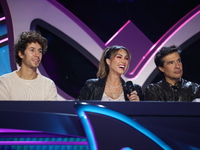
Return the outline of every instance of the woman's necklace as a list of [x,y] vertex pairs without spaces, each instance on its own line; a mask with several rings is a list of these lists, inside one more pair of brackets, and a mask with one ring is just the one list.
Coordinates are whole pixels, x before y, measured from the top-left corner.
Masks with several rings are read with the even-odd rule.
[[110,93],[111,93],[113,98],[116,98],[117,97],[117,93],[116,95],[115,91],[112,90],[111,88],[112,88],[116,89],[120,87],[122,83],[121,82],[118,86],[114,87],[107,82],[106,83],[110,88]]
[[[115,95],[114,93],[112,98],[107,95],[106,95],[109,101],[114,101],[112,100],[116,101],[120,99],[120,96],[116,99],[117,95],[116,97],[116,93]],[[122,94],[122,91],[120,91],[121,94],[120,95]]]
[[114,87],[107,82],[106,83],[107,85],[112,88],[119,88],[120,87],[122,83],[121,82],[118,86]]

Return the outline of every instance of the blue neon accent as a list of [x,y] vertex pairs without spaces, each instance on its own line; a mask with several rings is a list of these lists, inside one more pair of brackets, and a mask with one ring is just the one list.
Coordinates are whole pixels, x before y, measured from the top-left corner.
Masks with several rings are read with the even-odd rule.
[[6,24],[2,24],[1,26],[0,24],[0,36],[7,34],[7,31]]
[[153,133],[135,121],[127,116],[115,111],[102,107],[94,106],[87,104],[76,104],[75,107],[77,111],[77,113],[83,125],[87,136],[90,149],[94,150],[98,150],[97,145],[92,129],[92,126],[91,126],[86,114],[84,113],[87,112],[92,112],[101,114],[112,117],[118,120],[122,121],[127,124],[131,126],[139,131],[148,137],[162,148],[166,150],[172,150],[172,148],[170,147],[163,141]]
[[81,120],[82,123],[85,129],[88,140],[88,144],[90,149],[93,150],[97,150],[98,148],[97,149],[97,144],[95,139],[94,134],[92,130],[92,127],[88,119],[87,120],[87,115],[83,112],[85,111],[80,110],[79,112],[78,110],[78,115]]
[[[0,76],[4,74],[9,73],[13,70],[11,70],[10,62],[9,49],[9,48],[7,44],[6,46],[0,47]],[[1,26],[0,24],[0,36],[6,35],[7,33],[7,29],[6,24],[2,24]],[[2,40],[1,38],[0,40]]]
[[6,73],[10,73],[11,71],[10,61],[9,50],[8,45],[1,47],[0,48],[0,75],[2,75]]
[[134,150],[128,147],[124,147],[124,148],[119,149],[122,150]]

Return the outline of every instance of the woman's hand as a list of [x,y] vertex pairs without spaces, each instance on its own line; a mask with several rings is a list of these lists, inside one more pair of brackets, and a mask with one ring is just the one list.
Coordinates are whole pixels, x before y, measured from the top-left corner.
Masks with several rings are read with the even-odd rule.
[[134,91],[129,95],[128,93],[127,96],[130,102],[131,101],[140,101],[139,96],[138,96],[136,91]]

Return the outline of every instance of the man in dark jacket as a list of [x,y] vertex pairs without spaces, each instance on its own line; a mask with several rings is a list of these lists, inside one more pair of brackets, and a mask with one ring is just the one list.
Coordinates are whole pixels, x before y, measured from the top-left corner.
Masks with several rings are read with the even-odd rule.
[[161,74],[162,74],[163,78],[162,80],[156,83],[153,83],[147,86],[145,90],[144,95],[146,101],[192,101],[195,99],[200,97],[200,89],[198,84],[190,81],[188,81],[182,78],[183,70],[180,54],[180,52],[181,52],[179,48],[173,45],[169,47],[164,47],[159,51],[156,53],[154,61],[157,67]]

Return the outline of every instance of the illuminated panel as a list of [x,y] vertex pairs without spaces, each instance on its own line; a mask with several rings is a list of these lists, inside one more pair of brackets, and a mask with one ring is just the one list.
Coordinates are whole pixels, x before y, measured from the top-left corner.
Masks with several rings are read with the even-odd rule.
[[0,20],[1,24],[0,25],[0,35],[2,38],[0,40],[0,75],[4,75],[3,74],[11,72],[10,59],[9,52],[9,48],[7,42],[8,44],[8,37],[6,37],[7,31],[6,24],[4,23],[6,18],[7,17],[1,17]]
[[5,42],[8,41],[8,38],[3,38],[5,39],[0,40],[0,44]]
[[1,21],[5,20],[5,17],[1,17],[0,20]]
[[0,75],[4,75],[3,74],[11,72],[10,62],[9,59],[10,59],[9,54],[8,45],[5,46],[1,47],[0,48]]
[[[75,142],[77,141],[73,142],[65,142],[67,141],[63,142],[63,141],[58,142],[56,141],[57,142],[51,141],[0,141],[0,145],[87,145],[87,142]],[[77,140],[76,138],[75,140]]]
[[129,125],[140,132],[145,135],[160,146],[160,147],[164,149],[171,150],[172,148],[167,145],[167,144],[154,134],[150,131],[132,119],[122,114],[112,110],[105,108],[101,106],[93,106],[86,103],[75,104],[75,108],[80,119],[84,127],[88,140],[88,142],[90,149],[95,150],[97,150],[97,144],[94,133],[92,126],[89,120],[89,118],[87,118],[86,112],[90,112],[102,114],[116,119],[121,121]]
[[49,149],[54,149],[54,148],[58,150],[61,149],[67,149],[80,150],[80,149],[84,150],[88,150],[88,143],[85,138],[81,138],[76,136],[70,136],[66,135],[54,134],[49,133],[40,131],[25,130],[9,129],[0,129],[0,149],[10,149],[11,147],[15,149],[21,149],[34,148],[38,150]]
[[[6,34],[7,34],[6,24],[4,23],[6,18],[5,17],[1,17],[3,18],[0,18],[0,23],[1,21],[0,28],[0,36],[2,36]],[[0,39],[1,42],[3,40],[1,39]]]

